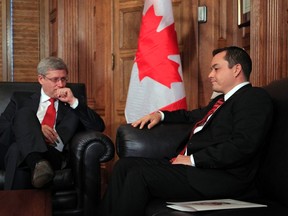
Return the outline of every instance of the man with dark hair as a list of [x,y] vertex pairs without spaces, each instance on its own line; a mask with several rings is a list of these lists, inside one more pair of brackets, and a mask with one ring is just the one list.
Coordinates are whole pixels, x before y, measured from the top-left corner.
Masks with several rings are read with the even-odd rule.
[[38,81],[41,85],[41,91],[29,94],[23,94],[18,92],[12,95],[11,100],[0,118],[1,125],[5,125],[12,130],[11,142],[5,157],[5,189],[13,189],[18,187],[15,184],[15,172],[18,167],[27,166],[31,169],[31,182],[34,187],[41,188],[48,184],[53,178],[55,170],[64,168],[66,160],[65,155],[66,145],[78,129],[103,131],[105,128],[104,122],[100,116],[86,105],[84,101],[79,100],[73,94],[70,88],[66,87],[68,76],[68,70],[66,65],[62,59],[55,57],[47,57],[40,61],[37,68],[38,74]]
[[151,197],[169,200],[197,200],[223,198],[238,198],[249,197],[255,189],[255,177],[259,163],[259,157],[265,141],[265,136],[272,122],[273,108],[271,98],[262,88],[252,87],[249,81],[252,65],[249,55],[241,48],[232,46],[214,50],[211,65],[211,71],[208,76],[214,91],[222,94],[213,99],[205,108],[189,111],[183,110],[171,111],[160,111],[147,115],[133,123],[132,126],[142,129],[145,125],[150,129],[160,122],[169,123],[189,123],[194,125],[190,138],[183,152],[170,159],[126,158],[121,158],[115,165],[103,202],[104,214],[111,215],[139,216],[144,215],[146,205]]

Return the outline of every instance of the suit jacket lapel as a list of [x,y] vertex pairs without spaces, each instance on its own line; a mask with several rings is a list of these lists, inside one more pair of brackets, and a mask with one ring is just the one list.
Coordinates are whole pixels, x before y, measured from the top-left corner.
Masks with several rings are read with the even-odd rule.
[[[70,107],[67,103],[62,103],[64,102],[59,101],[57,115],[56,124],[60,123],[62,119],[63,119],[65,115],[68,111]],[[40,101],[41,94],[40,93],[36,93],[31,95],[31,101],[27,101],[27,106],[29,106],[37,113]]]
[[41,97],[40,93],[34,93],[36,94],[32,94],[31,97],[31,103],[28,104],[28,106],[31,106],[34,112],[35,111],[37,113],[40,101],[40,95]]
[[64,117],[65,115],[68,111],[70,107],[67,103],[64,103],[59,100],[58,103],[58,109],[57,114],[56,125],[60,123]]
[[229,98],[228,99],[227,101],[229,101],[236,97],[238,97],[236,96],[240,94],[238,93],[240,93],[248,88],[251,88],[253,86],[250,84],[248,84],[242,87],[238,90]]
[[[250,84],[248,84],[242,87],[238,90],[226,101],[217,109],[209,119],[204,126],[205,128],[208,125],[215,116],[217,113],[218,112],[220,111],[223,106],[226,106],[224,105],[228,103],[228,102],[233,100],[233,98],[237,97],[237,95],[248,88],[252,87],[252,85]],[[218,98],[221,96],[216,97]]]

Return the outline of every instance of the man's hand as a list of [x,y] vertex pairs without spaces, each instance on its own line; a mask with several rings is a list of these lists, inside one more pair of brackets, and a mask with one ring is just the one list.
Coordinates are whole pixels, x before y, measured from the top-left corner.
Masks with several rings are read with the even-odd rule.
[[178,155],[177,157],[173,159],[174,160],[170,162],[173,164],[180,164],[187,165],[191,166],[192,164],[190,158],[190,156]]
[[54,144],[57,139],[58,135],[56,131],[55,131],[50,127],[46,125],[42,125],[42,133],[43,133],[45,137],[45,141],[50,144],[53,145],[54,145]]
[[56,94],[56,98],[63,102],[67,102],[70,106],[71,105],[75,102],[76,99],[73,94],[70,88],[68,88],[64,87],[66,88],[61,88],[57,89]]
[[147,127],[149,129],[150,129],[160,122],[161,120],[161,114],[159,112],[155,112],[151,114],[149,114],[147,115],[134,122],[131,125],[134,127],[138,127],[138,125],[140,129],[144,129],[143,128],[147,123],[149,123]]

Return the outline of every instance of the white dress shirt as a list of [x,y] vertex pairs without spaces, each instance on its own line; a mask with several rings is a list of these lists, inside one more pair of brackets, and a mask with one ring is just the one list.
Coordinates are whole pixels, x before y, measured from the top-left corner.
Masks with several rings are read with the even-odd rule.
[[[37,117],[40,123],[42,123],[43,120],[49,105],[52,103],[49,101],[50,97],[41,89],[41,95],[38,109],[37,113]],[[55,144],[55,148],[61,152],[63,151],[64,145],[60,137],[58,136],[56,141]],[[75,102],[71,105],[69,106],[73,109],[74,109],[78,106],[79,102],[77,98],[76,98]],[[58,100],[55,100],[54,105],[56,112],[56,120],[57,118],[57,114],[59,102]],[[55,123],[54,125],[54,129],[56,132],[55,127]]]

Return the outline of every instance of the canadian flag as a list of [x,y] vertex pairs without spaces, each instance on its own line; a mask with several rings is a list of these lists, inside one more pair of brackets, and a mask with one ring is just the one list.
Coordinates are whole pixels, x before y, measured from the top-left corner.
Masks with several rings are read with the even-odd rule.
[[127,123],[133,122],[146,115],[159,110],[166,110],[170,111],[178,109],[187,109],[186,97],[185,94],[181,63],[177,40],[177,35],[175,29],[171,0],[145,0],[143,14],[138,41],[138,46],[131,74],[127,98],[125,110],[125,115]]

